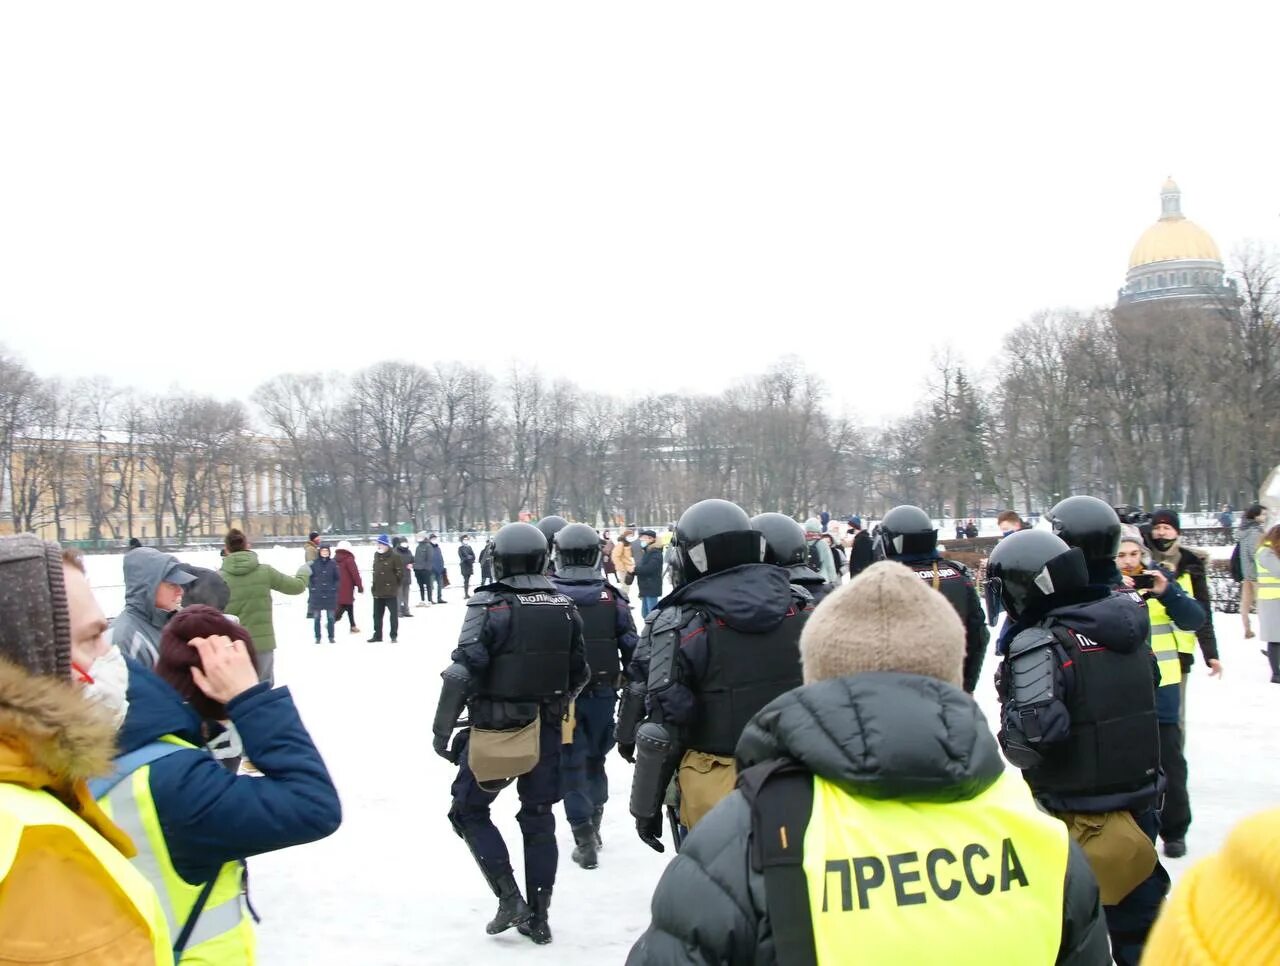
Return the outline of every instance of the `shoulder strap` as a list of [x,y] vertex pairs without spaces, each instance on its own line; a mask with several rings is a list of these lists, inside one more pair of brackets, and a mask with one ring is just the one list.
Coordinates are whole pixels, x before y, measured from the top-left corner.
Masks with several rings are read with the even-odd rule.
[[88,782],[90,793],[95,800],[99,800],[108,794],[122,781],[138,769],[176,752],[187,750],[191,747],[163,741],[155,741],[140,747],[115,759],[113,772],[108,776],[93,779]]
[[204,909],[217,882],[218,874],[215,874],[203,887],[194,904],[181,931],[174,942],[173,949],[173,956],[175,964],[180,961],[182,954],[185,950],[200,916]]
[[753,869],[763,872],[767,912],[773,932],[777,962],[783,966],[818,966],[807,882],[803,865],[803,842],[813,805],[813,774],[794,761],[776,760],[751,767],[739,775],[738,786],[750,806],[752,825],[750,855]]

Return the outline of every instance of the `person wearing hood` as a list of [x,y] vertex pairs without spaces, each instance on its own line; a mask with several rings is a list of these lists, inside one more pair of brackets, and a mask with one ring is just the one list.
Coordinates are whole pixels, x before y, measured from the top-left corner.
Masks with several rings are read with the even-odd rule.
[[429,541],[427,531],[421,531],[416,536],[417,544],[414,552],[413,567],[413,573],[416,580],[420,595],[420,601],[417,607],[426,607],[432,603],[430,591],[432,580],[431,572],[432,550]]
[[129,859],[136,852],[129,838],[94,802],[86,780],[110,771],[115,744],[112,717],[91,698],[99,685],[93,675],[106,668],[105,655],[114,650],[106,641],[107,623],[76,558],[64,556],[60,547],[29,535],[0,537],[0,963],[172,964],[171,935],[158,895]]
[[966,656],[963,685],[966,691],[973,694],[979,681],[991,633],[976,588],[976,582],[967,567],[957,561],[945,559],[938,548],[938,535],[931,518],[921,508],[911,505],[901,505],[891,509],[880,524],[874,546],[876,558],[897,560],[915,572],[918,578],[927,583],[950,602],[966,628]]
[[1267,520],[1267,510],[1261,503],[1253,503],[1244,511],[1237,533],[1235,554],[1238,560],[1241,587],[1240,608],[1244,629],[1244,639],[1253,639],[1255,635],[1252,626],[1251,618],[1256,600],[1257,580],[1257,553]]
[[400,560],[404,567],[404,571],[399,588],[399,612],[401,618],[409,618],[413,616],[409,606],[415,557],[414,552],[409,549],[407,537],[398,536],[393,539],[393,552]]
[[641,529],[638,535],[640,557],[635,562],[635,572],[638,592],[641,599],[642,620],[647,618],[663,595],[663,552],[657,541],[657,533],[651,529]]
[[459,571],[463,579],[464,599],[469,599],[471,595],[470,585],[474,572],[476,557],[475,551],[471,546],[471,537],[465,534],[460,537],[460,544],[458,549]]
[[822,538],[825,532],[818,518],[810,517],[804,524],[805,534],[809,555],[809,567],[820,574],[833,588],[839,585],[839,574],[836,569],[830,545]]
[[843,962],[916,964],[976,962],[1092,966],[1111,963],[1098,888],[1085,856],[1057,820],[1040,812],[1021,778],[1006,769],[995,740],[974,699],[961,689],[966,633],[953,609],[901,564],[881,561],[829,596],[809,618],[800,638],[804,685],[778,697],[753,716],[735,747],[740,786],[693,830],[657,885],[651,904],[652,923],[630,952],[630,966]]
[[623,669],[631,662],[638,639],[629,602],[604,576],[602,569],[602,547],[596,532],[585,524],[569,524],[553,536],[554,576],[550,577],[558,590],[573,601],[582,621],[584,642],[592,679],[576,699],[571,717],[571,739],[561,751],[561,780],[565,813],[575,841],[572,859],[584,869],[596,869],[601,843],[600,830],[608,797],[607,756],[615,741],[614,718]]
[[1163,789],[1155,692],[1160,673],[1149,644],[1151,629],[1147,606],[1138,594],[1091,582],[1084,551],[1043,530],[1026,530],[1008,536],[995,547],[988,562],[988,581],[1001,596],[1012,627],[996,680],[1001,706],[1000,744],[1009,762],[1021,770],[1041,806],[1062,820],[1086,853],[1098,880],[1114,957],[1119,966],[1136,966],[1170,881],[1155,849],[1160,820],[1157,808]]
[[1181,669],[1178,641],[1182,635],[1192,636],[1208,617],[1192,596],[1188,574],[1177,580],[1172,573],[1159,567],[1147,568],[1145,564],[1146,547],[1139,528],[1123,523],[1116,561],[1124,589],[1135,591],[1146,601],[1150,619],[1152,649],[1159,667],[1160,677],[1156,695],[1156,708],[1160,734],[1161,762],[1166,788],[1160,815],[1160,832],[1165,854],[1171,858],[1182,858],[1186,853],[1185,838],[1191,822],[1187,765],[1183,749],[1184,743],[1179,720]]
[[781,567],[787,571],[791,583],[802,588],[810,594],[815,605],[820,602],[836,588],[808,564],[810,559],[805,530],[797,522],[784,514],[771,512],[757,515],[751,519],[751,526],[764,535],[766,542],[765,562]]
[[[1209,616],[1213,611],[1206,570],[1207,554],[1184,546],[1180,542],[1180,515],[1172,509],[1161,508],[1152,512],[1148,542],[1154,563],[1173,574],[1176,581],[1185,585],[1184,576],[1189,580],[1192,596]],[[1205,661],[1210,669],[1210,677],[1220,677],[1223,669],[1220,659],[1212,620],[1207,620],[1196,630],[1194,639],[1189,635],[1178,637],[1178,648],[1183,671],[1180,686],[1179,722],[1185,742],[1187,689],[1191,670],[1195,663],[1195,646],[1197,639]]]
[[[245,892],[246,858],[319,840],[335,832],[341,821],[341,803],[322,759],[303,723],[287,688],[272,689],[255,670],[253,641],[244,628],[210,607],[187,607],[166,625],[154,673],[130,661],[101,700],[119,721],[114,772],[89,784],[102,809],[128,832],[140,852],[134,862],[161,897],[180,962],[238,966],[255,962],[254,922]],[[232,774],[205,746],[230,724],[261,777]]]
[[675,774],[680,796],[679,821],[672,834],[692,828],[735,786],[734,748],[748,719],[768,701],[800,683],[799,636],[812,608],[812,598],[804,589],[791,585],[787,571],[765,562],[766,540],[738,505],[713,498],[693,505],[681,516],[674,536],[679,555],[679,581],[647,620],[628,675],[629,682],[618,724],[619,752],[635,764],[630,805],[640,840],[661,853],[662,812],[668,784]]
[[323,542],[318,549],[318,556],[309,566],[309,585],[308,608],[313,614],[313,626],[316,645],[321,643],[321,615],[327,615],[326,627],[328,643],[335,643],[335,620],[340,577],[338,565],[331,555],[331,547]]
[[125,587],[125,608],[111,624],[111,641],[127,655],[147,666],[153,666],[157,657],[160,634],[165,624],[181,605],[185,588],[196,579],[177,558],[149,547],[141,547],[124,554],[123,567]]
[[221,572],[231,591],[225,613],[236,617],[252,637],[257,647],[258,669],[262,681],[274,683],[274,660],[276,644],[274,637],[272,591],[295,597],[307,590],[306,568],[299,569],[300,576],[291,577],[259,561],[243,531],[233,528],[227,534],[224,543],[227,554],[223,559]]
[[345,615],[349,622],[349,632],[353,634],[360,633],[354,614],[354,596],[356,592],[365,593],[359,569],[354,557],[353,546],[349,541],[343,540],[338,543],[334,558],[339,570],[339,580],[337,602],[338,608],[334,618],[337,623]]

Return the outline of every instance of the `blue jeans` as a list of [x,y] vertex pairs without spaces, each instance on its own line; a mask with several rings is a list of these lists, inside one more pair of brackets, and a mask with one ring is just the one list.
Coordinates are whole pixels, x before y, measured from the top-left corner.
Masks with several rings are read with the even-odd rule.
[[427,600],[431,601],[433,589],[435,594],[436,602],[443,603],[443,575],[432,571],[427,571],[426,594]]
[[335,628],[335,612],[333,608],[318,608],[313,611],[313,616],[314,634],[316,641],[321,641],[321,617],[322,613],[327,615],[327,636],[329,641],[333,643]]
[[647,618],[650,612],[657,608],[659,597],[655,596],[642,596],[641,600],[642,620]]
[[594,812],[603,808],[608,799],[608,782],[605,766],[606,756],[615,744],[614,722],[617,694],[611,687],[584,691],[577,699],[575,708],[576,722],[573,744],[562,746],[560,765],[565,814],[571,826],[580,826],[590,821]]

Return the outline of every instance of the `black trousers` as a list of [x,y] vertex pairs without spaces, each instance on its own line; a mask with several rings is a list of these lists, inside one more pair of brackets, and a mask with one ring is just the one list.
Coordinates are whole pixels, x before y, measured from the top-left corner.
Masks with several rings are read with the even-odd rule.
[[390,621],[390,637],[393,642],[398,638],[399,614],[399,603],[398,598],[384,598],[374,597],[373,602],[374,638],[381,639],[382,633],[384,614],[389,613]]
[[339,606],[335,614],[335,621],[341,621],[344,614],[347,616],[351,628],[355,630],[356,624],[354,613],[354,608],[353,604],[344,604]]
[[1188,768],[1183,749],[1182,731],[1177,723],[1161,723],[1159,727],[1161,763],[1167,782],[1164,801],[1160,814],[1160,836],[1165,841],[1184,839],[1191,823],[1191,813],[1188,788]]

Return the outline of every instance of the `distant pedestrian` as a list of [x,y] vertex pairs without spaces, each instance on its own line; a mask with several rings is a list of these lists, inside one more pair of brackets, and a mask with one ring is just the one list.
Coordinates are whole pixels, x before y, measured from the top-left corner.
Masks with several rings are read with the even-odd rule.
[[414,568],[415,554],[408,548],[408,539],[398,535],[393,541],[393,551],[402,563],[405,569],[399,589],[399,613],[401,618],[413,617],[412,613],[409,608],[409,602],[412,585],[412,572]]
[[481,570],[481,586],[485,586],[492,582],[493,578],[493,558],[494,554],[492,540],[491,536],[487,535],[484,547],[480,551],[478,559]]
[[417,533],[413,564],[413,576],[416,581],[420,596],[420,600],[416,607],[424,607],[432,603],[430,591],[433,553],[429,540],[429,533],[424,530]]
[[234,528],[228,531],[224,543],[228,554],[223,560],[221,572],[230,590],[230,598],[224,612],[238,618],[252,636],[257,650],[257,667],[262,681],[274,684],[274,653],[276,647],[272,615],[273,608],[272,591],[292,596],[301,594],[308,588],[306,567],[299,568],[299,576],[289,576],[259,561],[243,531]]
[[363,595],[364,591],[362,579],[354,557],[353,546],[349,541],[343,540],[338,543],[335,558],[339,571],[338,607],[335,618],[339,622],[344,615],[348,618],[350,634],[360,633],[354,614],[354,596],[357,591]]
[[474,549],[470,545],[470,536],[463,534],[460,539],[460,544],[458,552],[460,571],[464,585],[464,599],[470,599],[470,584],[474,571],[476,557]]
[[337,563],[332,557],[332,551],[328,544],[321,544],[318,549],[318,557],[310,565],[308,608],[312,611],[315,643],[321,643],[321,616],[327,616],[326,627],[328,643],[335,643],[335,620],[340,579],[340,571]]
[[439,536],[433,533],[429,535],[428,541],[430,556],[430,570],[431,582],[428,586],[428,598],[434,586],[436,597],[435,603],[444,604],[443,591],[446,578],[446,568],[442,549],[439,544]]
[[373,598],[373,612],[374,632],[368,643],[382,642],[384,615],[390,612],[390,643],[397,643],[399,626],[399,605],[400,585],[409,577],[400,557],[392,551],[390,536],[383,534],[377,537],[371,580],[371,594]]

